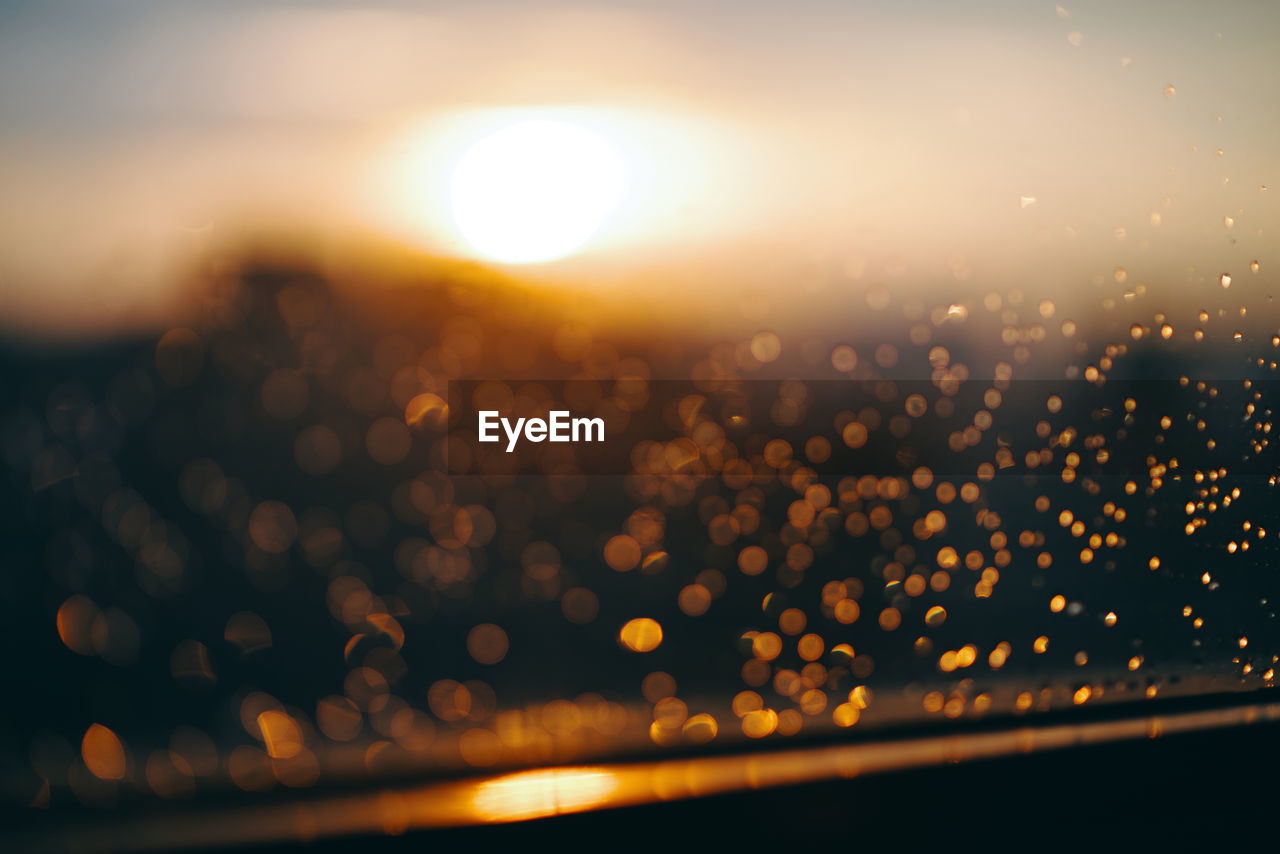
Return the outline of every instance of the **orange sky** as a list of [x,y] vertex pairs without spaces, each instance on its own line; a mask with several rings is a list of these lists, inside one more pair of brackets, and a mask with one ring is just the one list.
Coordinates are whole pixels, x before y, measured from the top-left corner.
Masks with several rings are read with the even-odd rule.
[[971,291],[1035,278],[1067,300],[1120,266],[1173,302],[1227,270],[1242,271],[1276,244],[1277,205],[1261,185],[1280,184],[1280,70],[1273,53],[1280,12],[1265,2],[1207,6],[985,3],[958,10],[936,0],[874,8],[867,4],[560,3],[217,4],[146,3],[109,11],[87,2],[75,16],[37,3],[0,12],[0,308],[8,326],[51,332],[150,325],[180,296],[184,270],[253,236],[289,234],[328,254],[363,236],[446,256],[469,254],[452,229],[439,189],[453,161],[480,132],[516,116],[565,115],[594,125],[640,163],[640,192],[580,255],[517,274],[650,297],[665,287],[714,295],[746,287],[837,289],[880,279],[892,286]]

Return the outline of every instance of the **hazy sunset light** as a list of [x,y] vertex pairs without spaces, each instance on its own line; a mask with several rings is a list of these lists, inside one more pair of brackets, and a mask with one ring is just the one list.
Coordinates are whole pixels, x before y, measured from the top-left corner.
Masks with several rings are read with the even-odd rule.
[[1280,794],[1268,761],[1280,754],[1280,217],[1280,0],[222,0],[0,0],[0,624],[8,633],[0,679],[0,852],[262,851],[299,844],[315,854],[494,850],[957,851],[997,849],[1257,852],[1245,829],[1268,831]]

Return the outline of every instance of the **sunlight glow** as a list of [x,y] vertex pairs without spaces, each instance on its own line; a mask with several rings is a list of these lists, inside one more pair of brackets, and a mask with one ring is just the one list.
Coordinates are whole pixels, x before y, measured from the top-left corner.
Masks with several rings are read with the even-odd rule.
[[465,240],[480,254],[495,261],[519,264],[549,261],[566,256],[584,245],[628,193],[628,170],[617,152],[603,138],[578,126],[549,120],[530,120],[504,128],[470,147],[453,174],[451,201],[454,218]]

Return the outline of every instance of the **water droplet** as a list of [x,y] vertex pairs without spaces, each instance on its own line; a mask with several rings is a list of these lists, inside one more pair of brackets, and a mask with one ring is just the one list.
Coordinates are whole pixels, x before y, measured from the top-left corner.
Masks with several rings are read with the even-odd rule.
[[1220,283],[1223,289],[1231,287],[1232,278],[1228,273],[1222,273],[1220,279]]
[[1164,93],[1167,98],[1174,98],[1176,95],[1176,91],[1175,87],[1171,83],[1164,88]]

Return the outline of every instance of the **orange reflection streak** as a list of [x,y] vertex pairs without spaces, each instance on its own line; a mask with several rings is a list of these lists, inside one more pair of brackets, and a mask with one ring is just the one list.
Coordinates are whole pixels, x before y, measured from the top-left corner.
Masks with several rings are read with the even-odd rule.
[[36,838],[0,839],[4,850],[74,850],[88,852],[130,849],[170,850],[199,845],[259,844],[334,836],[379,833],[399,834],[407,830],[522,821],[588,810],[605,809],[851,777],[868,774],[1132,739],[1152,738],[1200,730],[1280,720],[1280,702],[1215,710],[1062,725],[1012,728],[995,732],[941,735],[889,741],[831,745],[795,750],[612,765],[549,768],[393,790],[311,799],[288,806],[196,811],[130,822],[67,828]]
[[585,810],[600,804],[618,787],[618,774],[602,769],[547,769],[518,773],[481,782],[477,787],[472,807],[477,817],[489,821],[517,821]]

